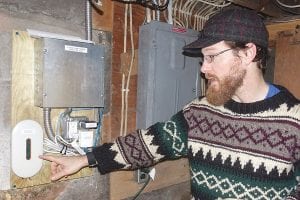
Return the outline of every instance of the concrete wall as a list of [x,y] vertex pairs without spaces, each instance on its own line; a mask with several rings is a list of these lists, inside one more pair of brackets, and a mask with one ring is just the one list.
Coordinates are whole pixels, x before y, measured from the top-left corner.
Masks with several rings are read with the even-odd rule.
[[11,72],[10,74],[12,59],[12,39],[11,41],[12,30],[26,30],[27,28],[63,34],[78,36],[85,39],[85,30],[84,26],[85,16],[84,11],[85,1],[81,0],[1,0],[0,3],[0,199],[64,199],[68,200],[73,199],[83,199],[87,200],[102,199],[108,199],[108,189],[107,184],[109,183],[108,176],[100,176],[97,172],[92,176],[69,181],[60,182],[23,189],[10,189],[10,143],[12,127],[11,126]]

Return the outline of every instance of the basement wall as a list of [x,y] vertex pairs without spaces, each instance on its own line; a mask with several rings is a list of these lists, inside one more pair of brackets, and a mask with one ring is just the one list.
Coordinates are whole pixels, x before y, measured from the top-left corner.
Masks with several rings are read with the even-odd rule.
[[[55,182],[22,189],[12,189],[10,179],[10,154],[11,132],[13,128],[11,125],[11,92],[12,40],[12,30],[26,31],[27,28],[69,35],[78,36],[85,39],[84,18],[85,20],[84,11],[85,1],[80,0],[0,0],[0,117],[0,200],[83,200],[131,199],[133,195],[142,186],[135,183],[134,172],[116,172],[106,175],[101,175],[95,170],[92,176],[72,180]],[[106,34],[99,30],[112,31],[112,37],[107,37],[112,46],[112,69],[111,84],[111,88],[105,88],[113,95],[106,97],[111,100],[110,107],[104,117],[103,132],[103,141],[110,141],[117,137],[119,133],[120,123],[120,95],[122,75],[120,68],[120,55],[123,51],[124,4],[107,0],[102,1],[111,3],[106,7],[110,11],[104,10],[104,15],[109,17],[103,18],[93,15],[96,23],[101,25],[95,27],[97,30],[93,30],[94,41],[98,42],[98,35]],[[186,168],[186,161],[174,162],[170,163],[165,163],[158,166],[158,179],[146,187],[145,193],[141,195],[140,199],[149,200],[163,199],[164,200],[182,200],[189,199],[190,190],[189,183],[186,176],[176,179],[169,177],[159,180],[165,173],[164,169],[174,169],[176,174],[180,168]],[[136,97],[137,74],[131,76],[132,77],[130,86],[129,103],[129,107],[128,132],[135,129]],[[137,42],[138,38],[138,28],[144,20],[144,8],[140,6],[134,6],[134,31],[135,49],[138,48]],[[128,51],[130,51],[129,42],[128,40]],[[107,23],[102,30],[103,23]],[[187,171],[180,174],[189,174]]]
[[[7,0],[5,1],[0,1],[0,80],[0,199],[15,200],[21,199],[36,200],[41,199],[45,200],[49,199],[64,199],[68,200],[75,199],[83,199],[87,200],[102,199],[109,199],[108,195],[109,183],[108,175],[101,176],[95,171],[92,176],[72,180],[68,181],[64,181],[21,189],[11,189],[10,176],[10,154],[11,132],[13,128],[11,125],[11,76],[12,54],[12,30],[26,31],[27,28],[44,31],[69,35],[78,36],[84,39],[85,35],[84,21],[85,17],[84,11],[85,5],[85,1],[79,0],[55,0],[51,1],[41,0]],[[97,35],[97,31],[93,31],[93,35]]]

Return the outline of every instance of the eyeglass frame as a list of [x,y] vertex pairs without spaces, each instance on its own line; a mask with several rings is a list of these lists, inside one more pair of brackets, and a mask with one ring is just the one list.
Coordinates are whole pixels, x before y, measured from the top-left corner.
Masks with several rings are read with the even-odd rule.
[[215,58],[216,57],[230,50],[232,50],[235,48],[230,48],[223,50],[215,54],[207,55],[203,55],[202,59],[203,57],[203,62],[206,61],[208,63],[213,63]]

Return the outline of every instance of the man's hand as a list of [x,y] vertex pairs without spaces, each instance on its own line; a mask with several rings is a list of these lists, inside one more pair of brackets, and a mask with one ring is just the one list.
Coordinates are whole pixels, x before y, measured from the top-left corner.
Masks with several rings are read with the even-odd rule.
[[40,158],[51,162],[51,180],[54,181],[66,176],[73,174],[77,172],[81,169],[87,166],[88,166],[88,161],[86,156],[54,156],[46,155],[42,155],[38,157]]

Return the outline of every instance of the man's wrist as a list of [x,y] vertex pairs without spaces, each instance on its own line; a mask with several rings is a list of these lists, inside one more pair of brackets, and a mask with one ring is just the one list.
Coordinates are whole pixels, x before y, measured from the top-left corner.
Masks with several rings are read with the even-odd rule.
[[98,163],[93,153],[94,152],[87,152],[86,155],[87,160],[89,168],[90,167],[97,167],[98,165]]
[[81,157],[82,163],[82,167],[86,167],[89,166],[87,156],[86,155],[82,155]]

